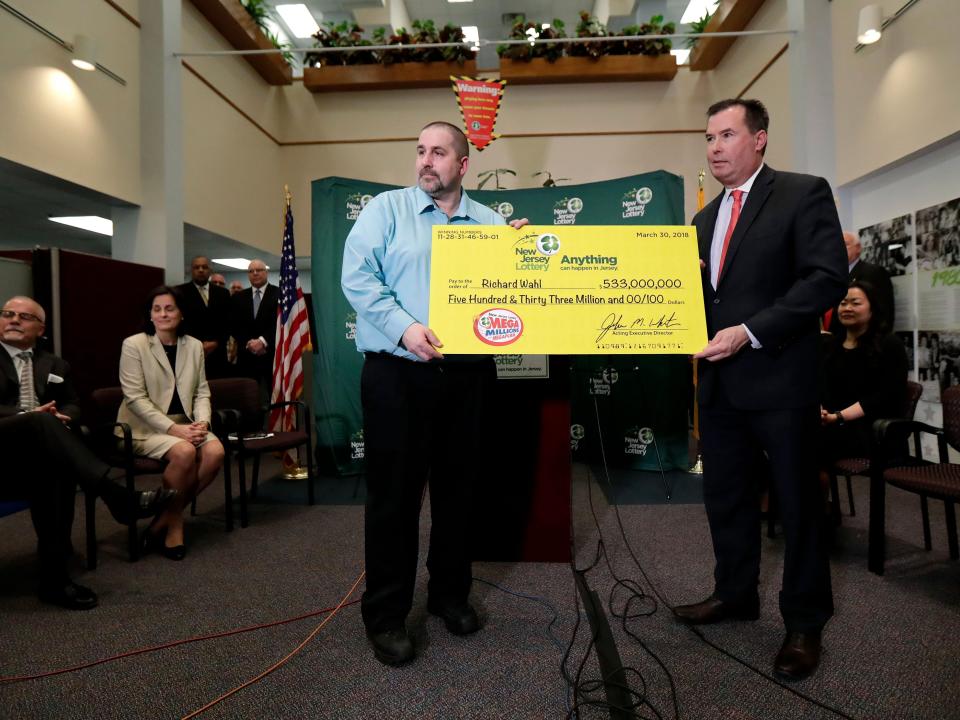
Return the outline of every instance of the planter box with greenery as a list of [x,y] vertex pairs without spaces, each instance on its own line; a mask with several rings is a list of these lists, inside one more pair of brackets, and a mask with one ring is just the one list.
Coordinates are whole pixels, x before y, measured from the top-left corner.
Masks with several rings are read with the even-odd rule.
[[[191,0],[194,5],[220,33],[224,36],[233,47],[239,50],[251,50],[276,48],[278,44],[271,40],[255,18],[264,18],[267,12],[263,0],[247,0],[246,6],[238,0]],[[243,58],[271,85],[292,85],[292,68],[280,53],[275,54],[249,55]]]
[[[503,45],[498,48],[501,78],[515,84],[648,81],[670,81],[677,73],[676,59],[670,54],[671,46],[670,40],[622,40],[624,41],[542,44]],[[515,21],[510,38],[520,40],[533,37],[541,39],[566,38],[564,23],[556,18],[549,28],[542,29],[539,23],[527,22],[522,16]],[[673,23],[662,24],[662,16],[654,16],[649,23],[625,27],[618,37],[673,33]],[[576,37],[608,37],[606,28],[588,13],[582,11]]]
[[432,21],[417,20],[412,22],[413,33],[401,28],[388,38],[385,30],[381,28],[374,32],[371,39],[363,38],[363,28],[351,23],[327,23],[315,36],[319,48],[353,48],[373,46],[398,45],[397,50],[356,50],[348,52],[330,52],[307,54],[304,66],[304,87],[313,92],[329,92],[438,87],[449,86],[451,75],[472,75],[476,73],[476,64],[472,53],[464,46],[444,48],[418,48],[417,44],[456,42],[463,41],[462,29],[449,25],[437,30]]
[[[707,22],[701,32],[733,32],[745,29],[765,0],[722,0],[717,9]],[[700,37],[692,49],[689,60],[690,70],[703,71],[716,68],[737,37],[722,37],[718,38]]]

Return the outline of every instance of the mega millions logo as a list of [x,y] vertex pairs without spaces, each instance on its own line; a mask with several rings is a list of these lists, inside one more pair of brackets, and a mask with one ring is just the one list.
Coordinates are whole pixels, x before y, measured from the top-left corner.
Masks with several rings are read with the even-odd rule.
[[484,311],[474,319],[474,333],[484,343],[494,346],[504,346],[512,343],[519,339],[523,332],[523,322],[519,315],[509,309],[501,308],[495,308]]
[[653,200],[653,191],[648,187],[642,187],[638,189],[632,189],[623,195],[622,200],[622,218],[644,217],[646,206]]
[[557,202],[554,207],[554,225],[571,225],[575,224],[577,215],[582,211],[584,204],[582,200],[576,196],[572,198],[564,198]]
[[353,193],[347,197],[345,208],[347,220],[356,220],[362,210],[373,197],[371,194]]
[[492,202],[488,207],[496,212],[505,219],[511,218],[515,211],[514,206],[510,203],[505,201],[503,202]]

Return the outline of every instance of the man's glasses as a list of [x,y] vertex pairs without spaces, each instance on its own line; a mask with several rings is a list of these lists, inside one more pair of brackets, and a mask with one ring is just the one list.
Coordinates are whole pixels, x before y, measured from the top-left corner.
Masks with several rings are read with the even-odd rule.
[[42,322],[42,320],[39,316],[32,313],[12,311],[13,310],[4,310],[0,312],[0,317],[9,320],[18,316],[21,321],[36,322]]

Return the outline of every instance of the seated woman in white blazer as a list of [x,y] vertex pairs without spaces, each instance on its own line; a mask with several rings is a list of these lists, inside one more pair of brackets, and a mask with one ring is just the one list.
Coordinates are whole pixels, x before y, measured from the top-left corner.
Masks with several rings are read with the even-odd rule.
[[144,534],[142,546],[145,552],[156,550],[168,558],[180,561],[185,556],[183,510],[218,474],[224,460],[224,450],[219,440],[210,432],[211,409],[210,394],[205,375],[203,346],[200,340],[183,335],[183,316],[179,308],[177,292],[170,287],[160,286],[149,293],[145,331],[127,338],[123,342],[119,373],[124,398],[118,413],[118,421],[130,425],[135,454],[168,461],[163,477],[164,486],[180,491],[178,497],[153,521]]

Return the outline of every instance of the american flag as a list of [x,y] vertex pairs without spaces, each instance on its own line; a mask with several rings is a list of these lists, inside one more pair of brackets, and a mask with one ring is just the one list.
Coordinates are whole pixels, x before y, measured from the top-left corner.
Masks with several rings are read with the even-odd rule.
[[[308,314],[296,267],[292,210],[289,195],[287,197],[280,273],[278,315],[271,399],[271,403],[296,400],[301,396],[303,387],[303,375],[302,352],[310,347],[310,338]],[[271,432],[292,431],[296,412],[293,406],[271,410],[269,424]],[[288,454],[284,456],[284,465],[296,464]]]

